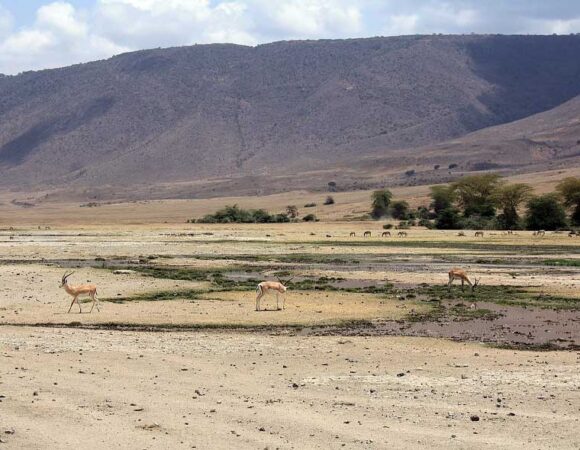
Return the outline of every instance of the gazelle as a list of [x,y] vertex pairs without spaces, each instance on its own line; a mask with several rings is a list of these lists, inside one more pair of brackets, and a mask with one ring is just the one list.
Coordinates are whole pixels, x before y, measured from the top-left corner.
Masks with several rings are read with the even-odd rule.
[[[278,279],[278,281],[266,281],[259,283],[256,289],[257,296],[256,299],[256,311],[260,311],[260,301],[264,295],[271,291],[276,292],[277,310],[280,310],[279,303],[279,294],[285,294],[288,288]],[[282,309],[285,309],[285,295],[283,295]],[[293,277],[283,282],[288,284],[294,277]]]
[[398,233],[398,237],[407,237],[407,232],[405,231],[399,231]]
[[477,237],[482,237],[484,236],[484,232],[482,231],[476,231],[474,236]]
[[97,287],[92,284],[86,284],[74,286],[68,284],[68,277],[75,272],[67,273],[63,275],[60,287],[65,289],[67,293],[73,297],[71,304],[67,313],[71,313],[70,312],[75,301],[79,307],[79,313],[82,313],[82,309],[80,303],[77,298],[80,296],[89,296],[92,300],[92,305],[90,313],[96,305],[98,311],[100,311],[99,306],[99,302],[97,296]]
[[391,233],[388,231],[384,231],[386,232],[382,232],[381,237],[391,237]]
[[450,289],[451,285],[455,279],[460,279],[461,283],[462,291],[464,291],[464,286],[465,282],[469,283],[472,293],[479,284],[479,279],[474,277],[474,283],[471,282],[465,270],[458,268],[453,268],[448,272],[449,277],[448,288]]
[[371,237],[371,233],[372,235],[371,231],[365,231],[363,235],[363,237]]

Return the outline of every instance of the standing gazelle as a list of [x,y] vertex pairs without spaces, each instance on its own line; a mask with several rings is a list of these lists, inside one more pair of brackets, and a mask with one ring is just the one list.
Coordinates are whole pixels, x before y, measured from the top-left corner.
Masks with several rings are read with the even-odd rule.
[[86,284],[74,286],[68,284],[68,277],[75,272],[65,273],[62,278],[62,281],[60,287],[65,289],[67,293],[73,297],[71,304],[67,313],[71,313],[70,312],[75,301],[79,307],[79,313],[82,313],[82,309],[77,297],[81,296],[89,296],[92,300],[92,305],[90,313],[96,305],[98,311],[100,311],[99,306],[99,302],[97,296],[97,287],[92,284]]
[[460,279],[461,283],[462,291],[464,291],[464,283],[466,282],[470,285],[472,293],[479,284],[479,278],[474,278],[474,283],[471,282],[465,270],[458,268],[453,268],[448,272],[449,277],[448,288],[450,288],[452,283],[456,279]]
[[[279,303],[279,295],[283,293],[282,309],[285,309],[285,300],[287,288],[280,280],[276,282],[274,281],[266,281],[259,283],[256,289],[257,296],[256,299],[256,311],[260,311],[260,301],[262,297],[271,291],[275,291],[277,306],[277,310],[280,310]],[[292,277],[284,282],[287,283],[294,277]]]

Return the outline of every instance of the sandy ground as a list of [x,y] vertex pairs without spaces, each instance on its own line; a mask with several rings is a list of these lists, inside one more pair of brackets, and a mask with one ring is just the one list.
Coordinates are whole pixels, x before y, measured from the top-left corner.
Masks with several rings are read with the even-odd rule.
[[[509,260],[579,259],[580,240],[554,233],[537,240],[528,233],[459,238],[453,233],[413,230],[397,242],[414,244],[384,246],[381,239],[349,238],[349,232],[381,231],[378,223],[319,223],[272,226],[149,226],[63,227],[45,231],[29,226],[0,232],[0,447],[24,449],[71,448],[206,448],[370,448],[450,448],[571,449],[580,447],[580,353],[501,350],[477,344],[422,338],[378,336],[317,336],[289,328],[281,331],[230,331],[224,326],[243,325],[311,324],[357,319],[399,319],[419,306],[412,301],[371,294],[306,291],[289,292],[285,311],[254,312],[254,292],[212,292],[197,300],[149,301],[103,302],[101,313],[65,314],[71,299],[58,287],[64,268],[75,267],[72,283],[95,282],[102,298],[116,299],[163,291],[207,288],[207,283],[144,277],[137,273],[117,275],[98,267],[97,257],[109,261],[142,260],[162,266],[211,267],[237,266],[241,257],[302,255],[337,257],[361,261],[350,264],[276,263],[303,274],[415,284],[423,283],[444,284],[451,263],[444,258],[461,258],[468,270],[489,284],[512,284],[570,296],[580,291],[580,268],[527,264],[510,267]],[[147,332],[25,326],[49,322],[90,326],[115,323],[223,325],[221,330]],[[244,261],[265,277],[271,276],[273,265],[266,260]],[[457,240],[477,247],[455,248]],[[502,264],[480,262],[501,257]],[[276,303],[270,297],[265,304],[272,310]],[[381,259],[383,266],[365,261]]]
[[191,448],[404,448],[574,449],[580,445],[580,379],[578,375],[578,352],[545,353],[518,352],[418,338],[354,338],[277,336],[211,333],[144,333],[55,329],[3,328],[0,337],[0,387],[2,419],[0,437],[5,448],[33,449],[50,448],[130,448],[134,449]]

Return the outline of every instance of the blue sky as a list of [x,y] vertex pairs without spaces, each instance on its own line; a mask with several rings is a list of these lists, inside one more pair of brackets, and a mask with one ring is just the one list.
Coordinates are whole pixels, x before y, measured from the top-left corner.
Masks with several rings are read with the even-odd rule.
[[224,42],[252,45],[279,40],[337,38],[442,33],[564,34],[580,33],[580,0],[297,0],[0,0],[0,73],[13,74],[28,70],[57,67],[104,58],[120,53],[139,49],[203,43]]

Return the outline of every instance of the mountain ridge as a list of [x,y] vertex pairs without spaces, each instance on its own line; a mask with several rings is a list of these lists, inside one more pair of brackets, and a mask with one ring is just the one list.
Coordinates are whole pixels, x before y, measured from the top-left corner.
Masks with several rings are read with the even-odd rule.
[[146,181],[153,184],[235,177],[258,177],[265,186],[269,177],[309,171],[315,168],[339,168],[366,157],[396,161],[389,156],[408,151],[410,156],[420,159],[423,151],[426,158],[433,147],[439,150],[479,130],[527,118],[557,107],[580,94],[580,44],[580,36],[553,36],[446,35],[311,41],[285,41],[250,47],[231,44],[216,44],[146,50],[119,55],[106,60],[0,78],[0,187],[27,189],[56,188],[92,185],[129,186]]

